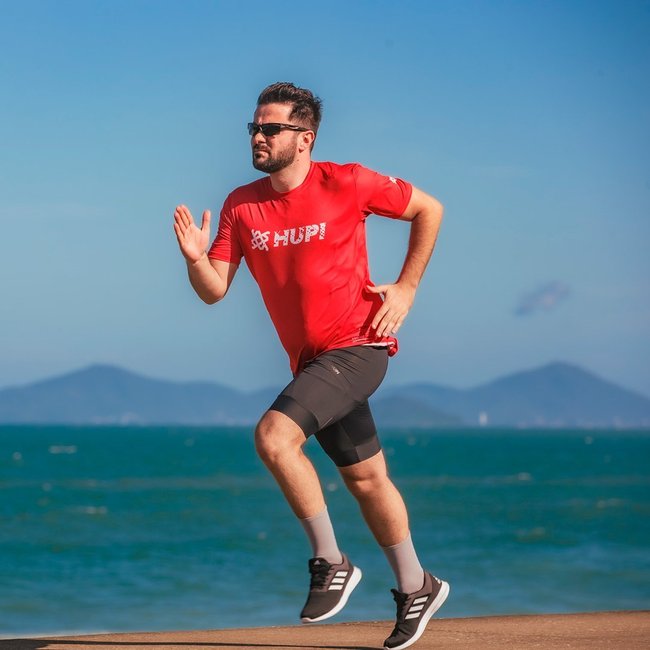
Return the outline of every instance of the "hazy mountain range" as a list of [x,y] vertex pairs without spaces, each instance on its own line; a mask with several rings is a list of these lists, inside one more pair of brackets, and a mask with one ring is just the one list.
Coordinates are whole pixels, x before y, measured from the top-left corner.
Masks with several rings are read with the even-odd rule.
[[[472,426],[541,427],[650,427],[650,399],[605,380],[577,366],[564,363],[552,363],[539,368],[515,373],[469,389],[458,389],[427,383],[417,383],[380,389],[371,400],[377,424],[386,427],[447,427]],[[178,382],[149,378],[114,366],[94,365],[71,373],[26,385],[0,390],[0,424],[130,424],[249,425],[255,423],[282,387],[246,392],[213,382]]]

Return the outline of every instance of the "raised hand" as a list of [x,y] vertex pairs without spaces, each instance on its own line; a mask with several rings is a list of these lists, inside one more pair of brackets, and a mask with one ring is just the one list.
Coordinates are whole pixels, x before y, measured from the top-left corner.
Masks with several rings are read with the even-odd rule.
[[202,224],[200,230],[195,224],[192,216],[188,208],[182,204],[176,207],[174,214],[174,229],[180,249],[185,258],[191,263],[198,261],[205,252],[210,239],[210,222],[211,214],[209,210],[204,211],[202,217]]

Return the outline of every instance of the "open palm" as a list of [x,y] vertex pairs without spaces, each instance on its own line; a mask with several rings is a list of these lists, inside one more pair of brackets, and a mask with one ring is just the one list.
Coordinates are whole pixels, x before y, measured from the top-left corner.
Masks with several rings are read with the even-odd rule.
[[195,262],[201,258],[205,251],[210,239],[210,222],[211,214],[209,210],[203,212],[201,229],[197,227],[188,208],[183,205],[178,205],[174,214],[174,228],[179,246],[184,257],[190,262]]

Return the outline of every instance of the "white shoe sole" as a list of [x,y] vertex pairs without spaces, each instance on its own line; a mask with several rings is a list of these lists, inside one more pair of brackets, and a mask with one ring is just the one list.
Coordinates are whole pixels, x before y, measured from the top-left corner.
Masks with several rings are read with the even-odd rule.
[[384,650],[402,650],[414,644],[423,634],[429,621],[433,615],[442,605],[448,596],[450,589],[449,585],[446,581],[441,581],[441,587],[439,593],[429,607],[422,616],[415,633],[412,637],[400,645],[389,647],[384,645]]
[[353,569],[350,579],[344,589],[341,598],[335,607],[326,613],[318,617],[312,618],[305,617],[301,618],[301,622],[305,624],[319,622],[335,615],[345,606],[352,592],[359,583],[362,577],[362,572],[356,565]]

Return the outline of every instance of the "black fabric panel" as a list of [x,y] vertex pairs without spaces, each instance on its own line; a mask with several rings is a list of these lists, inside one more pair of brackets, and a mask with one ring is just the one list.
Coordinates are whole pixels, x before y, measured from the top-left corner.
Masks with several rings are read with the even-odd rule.
[[286,395],[280,394],[268,409],[278,411],[284,414],[296,423],[303,431],[306,437],[314,434],[319,428],[318,422],[313,414],[302,406],[292,398]]

